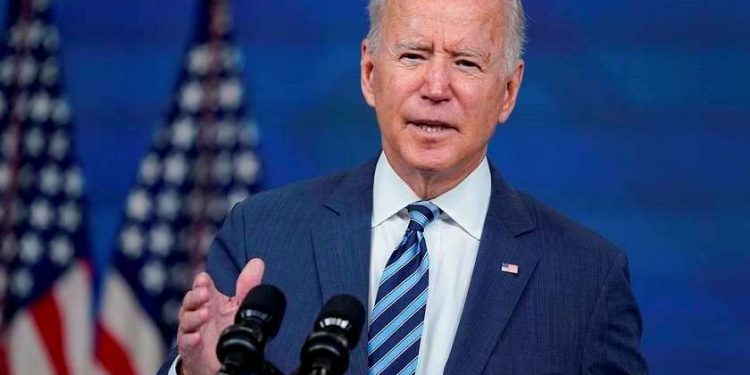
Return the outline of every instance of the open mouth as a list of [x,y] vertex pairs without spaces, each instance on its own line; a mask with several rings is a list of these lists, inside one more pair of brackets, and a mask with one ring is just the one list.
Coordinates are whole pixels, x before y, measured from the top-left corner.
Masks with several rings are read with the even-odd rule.
[[455,128],[449,124],[438,121],[434,121],[418,120],[416,121],[410,121],[409,124],[414,126],[423,131],[430,133],[438,133],[451,130],[455,130]]

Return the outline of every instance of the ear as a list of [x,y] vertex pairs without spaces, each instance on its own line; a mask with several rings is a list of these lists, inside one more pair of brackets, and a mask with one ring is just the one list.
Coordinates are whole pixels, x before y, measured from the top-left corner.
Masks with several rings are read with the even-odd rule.
[[523,78],[525,69],[525,62],[520,59],[513,73],[510,75],[505,87],[505,91],[502,105],[500,115],[498,119],[499,124],[507,121],[511,114],[515,106]]
[[375,108],[375,96],[373,86],[374,67],[372,54],[373,52],[369,47],[369,42],[366,38],[362,43],[361,48],[361,59],[360,63],[361,73],[361,89],[365,100],[371,107]]

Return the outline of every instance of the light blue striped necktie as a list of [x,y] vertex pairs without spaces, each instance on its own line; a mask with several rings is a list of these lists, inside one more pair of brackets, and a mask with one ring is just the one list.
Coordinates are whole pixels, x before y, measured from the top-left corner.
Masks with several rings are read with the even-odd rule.
[[416,370],[423,327],[427,299],[429,259],[423,231],[429,223],[439,216],[441,210],[429,201],[421,201],[407,206],[410,219],[404,238],[389,258],[379,285],[375,305],[370,318],[368,352],[369,375],[387,374],[400,375],[414,374]]

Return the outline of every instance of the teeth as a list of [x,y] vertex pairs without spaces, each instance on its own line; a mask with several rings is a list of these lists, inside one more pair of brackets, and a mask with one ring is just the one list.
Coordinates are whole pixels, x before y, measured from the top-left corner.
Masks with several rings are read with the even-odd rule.
[[418,125],[418,127],[422,130],[429,132],[436,132],[440,131],[444,129],[445,128],[441,126],[425,125]]

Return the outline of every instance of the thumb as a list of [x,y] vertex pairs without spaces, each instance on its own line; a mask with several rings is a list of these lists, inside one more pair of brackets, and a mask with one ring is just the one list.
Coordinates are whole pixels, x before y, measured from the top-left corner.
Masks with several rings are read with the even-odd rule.
[[259,258],[255,258],[246,264],[239,276],[236,285],[236,293],[235,297],[238,302],[241,301],[250,290],[261,283],[265,267],[264,262]]

